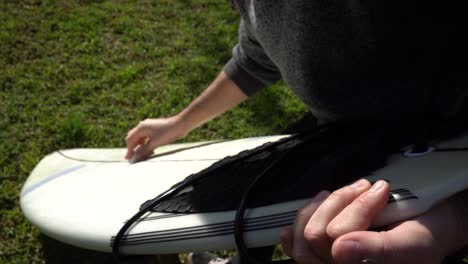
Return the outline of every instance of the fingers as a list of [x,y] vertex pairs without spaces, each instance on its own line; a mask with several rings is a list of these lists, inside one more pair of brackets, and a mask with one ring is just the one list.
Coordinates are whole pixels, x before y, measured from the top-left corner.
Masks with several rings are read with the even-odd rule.
[[147,142],[148,138],[140,135],[139,138],[137,134],[133,134],[128,136],[127,136],[126,140],[127,150],[125,157],[125,159],[129,160],[133,158],[134,158],[135,152],[138,146],[145,144]]
[[150,144],[151,134],[151,130],[146,124],[145,126],[145,121],[139,123],[136,127],[129,131],[125,140],[127,147],[127,152],[124,159],[130,160],[131,163],[136,162],[145,158],[151,154],[154,148],[151,148]]
[[144,138],[148,136],[149,135],[144,135],[142,130],[141,127],[137,126],[128,132],[126,139],[125,138],[127,148],[127,152],[125,156],[125,159],[129,160],[130,159],[134,156],[134,152],[137,146],[141,143]]
[[373,261],[373,263],[394,264],[407,263],[441,263],[443,258],[457,248],[452,247],[456,242],[457,238],[456,234],[457,230],[455,226],[456,220],[453,216],[452,208],[447,204],[441,203],[419,217],[389,226],[387,231],[379,232],[361,231],[348,233],[338,238],[334,243],[332,247],[332,254],[337,263],[361,263],[362,260],[368,259]]
[[152,155],[154,150],[157,146],[156,144],[155,146],[155,140],[150,139],[149,138],[147,142],[140,145],[136,148],[132,157],[129,161],[130,163],[134,163],[145,159]]
[[339,237],[347,233],[359,230],[366,230],[370,227],[372,219],[383,209],[387,203],[389,190],[389,184],[382,180],[375,183],[370,190],[363,193],[353,200],[353,202],[347,206],[328,224],[326,233],[333,241]]
[[292,256],[293,240],[294,239],[293,234],[293,229],[290,227],[284,227],[280,232],[280,239],[283,249],[283,251],[286,255],[291,257]]
[[301,264],[316,263],[320,263],[319,260],[312,250],[311,251],[304,236],[304,230],[310,218],[315,212],[325,199],[329,196],[329,192],[325,191],[322,191],[312,199],[312,201],[305,207],[299,211],[294,225],[292,245],[287,245],[292,248],[290,256],[298,263]]
[[127,151],[125,158],[130,160],[130,162],[134,162],[142,160],[146,158],[152,154],[154,149],[162,145],[171,143],[185,136],[189,132],[177,116],[167,118],[147,119],[139,123],[136,127],[129,131],[126,139]]
[[358,197],[370,188],[370,183],[366,180],[359,180],[353,184],[342,188],[334,192],[324,201],[310,218],[307,223],[302,235],[307,243],[308,248],[313,250],[318,257],[325,263],[329,263],[333,262],[331,252],[332,240],[327,232],[328,226],[333,219],[338,215]]
[[407,222],[403,225],[386,232],[359,231],[347,234],[336,240],[332,248],[332,253],[336,262],[342,264],[362,263],[365,259],[370,263],[388,264],[423,263],[430,264],[441,263],[442,258],[438,251],[436,254],[432,245],[434,242],[430,232],[422,227],[416,220],[412,222]]
[[381,232],[363,231],[368,229],[373,219],[386,205],[389,193],[389,183],[380,180],[371,187],[369,182],[362,180],[350,186],[343,187],[330,195],[319,195],[313,199],[311,203],[299,212],[293,229],[284,229],[281,233],[281,239],[285,253],[295,259],[299,264],[326,263],[382,263],[386,264],[407,263],[440,263],[443,258],[451,250],[446,246],[451,243],[450,237],[457,237],[450,232],[451,223],[447,224],[447,216],[453,216],[450,208],[442,205],[415,219],[393,225],[389,231]]
[[280,236],[285,253],[293,258],[296,262],[301,264],[316,263],[329,263],[333,262],[331,247],[334,240],[343,235],[350,232],[368,229],[374,216],[383,209],[388,199],[389,185],[384,181],[378,181],[371,189],[371,184],[366,180],[361,180],[349,186],[346,186],[330,194],[327,192],[322,192],[318,195],[305,207],[298,214],[293,229],[282,229]]
[[362,263],[365,259],[372,263],[377,263],[381,264],[386,263],[390,263],[388,248],[388,239],[385,233],[381,233],[368,231],[359,231],[344,236],[335,241],[332,247],[332,254],[335,261],[340,264],[355,263]]

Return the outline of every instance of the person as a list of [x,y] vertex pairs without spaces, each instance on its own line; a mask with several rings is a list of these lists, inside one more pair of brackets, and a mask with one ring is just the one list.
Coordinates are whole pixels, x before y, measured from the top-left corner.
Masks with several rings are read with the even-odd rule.
[[[234,48],[232,57],[214,80],[197,98],[178,114],[164,118],[146,119],[129,131],[126,138],[127,150],[126,158],[135,161],[145,159],[159,146],[181,139],[194,129],[234,107],[270,84],[283,79],[291,90],[302,100],[320,124],[339,121],[378,120],[396,120],[403,118],[451,117],[458,112],[467,94],[467,83],[463,75],[467,68],[463,25],[467,25],[462,3],[438,4],[427,1],[368,1],[350,0],[336,1],[320,0],[300,1],[278,0],[234,0],[233,4],[240,13],[239,42]],[[345,187],[332,193],[323,192],[299,213],[294,226],[281,232],[284,251],[301,264],[322,263],[439,263],[443,257],[460,249],[468,244],[467,228],[468,212],[464,205],[468,195],[466,191],[443,202],[423,215],[388,227],[383,231],[367,231],[373,218],[385,204],[389,186],[386,182],[371,183],[359,180],[355,185]]]

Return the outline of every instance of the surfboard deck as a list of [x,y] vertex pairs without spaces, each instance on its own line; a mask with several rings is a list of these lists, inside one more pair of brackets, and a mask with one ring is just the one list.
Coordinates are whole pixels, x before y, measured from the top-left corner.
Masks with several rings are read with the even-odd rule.
[[[124,158],[126,149],[75,149],[56,151],[40,161],[25,183],[21,193],[20,204],[26,218],[48,236],[75,246],[111,253],[111,241],[125,221],[135,213],[143,202],[153,198],[189,175],[205,169],[222,158],[286,137],[282,135],[223,141],[215,141],[175,144],[158,148],[151,159],[130,165]],[[421,155],[406,155],[396,154],[390,157],[389,165],[367,177],[372,183],[382,178],[390,182],[392,193],[386,208],[377,218],[373,225],[379,226],[406,219],[422,213],[441,200],[468,187],[468,151],[462,149],[468,148],[468,135],[434,145],[434,151]],[[189,214],[151,213],[144,216],[128,233],[121,246],[121,252],[125,254],[150,254],[229,249],[235,248],[233,229],[235,211]],[[279,244],[279,228],[293,224],[297,210],[307,204],[308,198],[246,210],[245,239],[248,246],[253,247]]]

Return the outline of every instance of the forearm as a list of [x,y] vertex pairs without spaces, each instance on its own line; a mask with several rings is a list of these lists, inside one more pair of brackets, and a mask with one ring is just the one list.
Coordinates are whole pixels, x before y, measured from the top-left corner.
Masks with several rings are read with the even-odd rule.
[[193,102],[177,115],[178,120],[186,132],[187,133],[199,126],[231,109],[248,98],[233,81],[231,81],[225,73],[221,72],[216,78]]

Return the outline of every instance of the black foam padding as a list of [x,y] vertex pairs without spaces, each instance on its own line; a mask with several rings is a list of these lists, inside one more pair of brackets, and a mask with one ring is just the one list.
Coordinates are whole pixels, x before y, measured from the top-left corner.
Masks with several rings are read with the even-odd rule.
[[[388,156],[415,142],[428,141],[440,135],[437,129],[441,124],[422,122],[399,122],[369,122],[345,124],[336,124],[301,133],[272,143],[268,143],[254,149],[242,152],[235,156],[224,158],[206,169],[187,177],[183,182],[191,181],[192,191],[180,194],[166,200],[154,206],[153,211],[179,213],[213,212],[237,209],[238,205],[246,187],[261,173],[265,174],[255,186],[249,198],[248,207],[256,207],[304,198],[311,198],[322,190],[334,190],[360,178],[371,175],[374,171],[385,166]],[[273,167],[265,171],[273,162]]]

